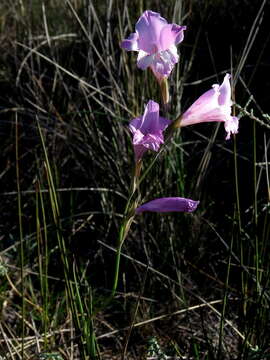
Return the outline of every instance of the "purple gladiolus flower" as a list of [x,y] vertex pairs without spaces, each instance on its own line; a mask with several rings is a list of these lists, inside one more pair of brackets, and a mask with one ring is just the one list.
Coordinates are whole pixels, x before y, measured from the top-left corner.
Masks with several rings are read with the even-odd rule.
[[224,122],[225,130],[227,133],[226,140],[229,139],[231,134],[236,134],[238,130],[239,121],[237,117],[231,115],[231,104],[232,106],[231,96],[230,75],[226,74],[223,81],[221,85],[216,84],[212,86],[212,89],[206,92],[195,101],[181,117],[180,126],[181,127],[203,122],[211,122],[213,121]]
[[129,128],[133,135],[133,144],[135,153],[135,157],[136,161],[140,160],[147,149],[155,151],[158,151],[161,144],[164,143],[163,131],[164,131],[170,122],[170,120],[159,116],[159,104],[151,100],[147,104],[143,116],[138,117],[132,120],[129,125]]
[[177,51],[176,45],[183,41],[185,26],[181,26],[174,24],[168,24],[166,20],[159,15],[161,14],[147,10],[142,15],[137,22],[135,28],[136,32],[131,34],[128,38],[123,40],[121,44],[121,47],[128,51],[138,51],[137,66],[141,69],[145,70],[149,66],[159,81],[169,76],[175,64],[178,62],[179,58]]
[[138,214],[146,211],[153,212],[193,212],[197,207],[200,201],[196,201],[189,199],[178,197],[169,197],[167,198],[159,198],[146,203],[140,206],[136,209],[136,214]]

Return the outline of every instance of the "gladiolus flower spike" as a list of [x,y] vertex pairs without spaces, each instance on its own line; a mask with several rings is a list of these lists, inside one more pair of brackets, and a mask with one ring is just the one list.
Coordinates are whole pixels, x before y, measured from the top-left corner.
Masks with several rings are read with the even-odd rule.
[[161,198],[155,199],[140,206],[135,210],[136,214],[137,214],[148,211],[151,212],[191,212],[195,211],[200,201],[196,201],[189,199],[178,197],[169,197],[167,198]]
[[123,40],[121,44],[122,48],[128,51],[138,51],[137,65],[140,69],[144,70],[149,67],[150,67],[156,77],[160,81],[169,76],[174,66],[179,61],[179,56],[177,53],[176,45],[183,41],[185,26],[181,26],[174,24],[168,24],[166,20],[159,15],[161,14],[148,10],[142,14],[142,15],[137,22],[135,28],[135,33],[132,33],[128,38]]
[[142,157],[145,151],[149,150],[158,151],[160,146],[164,141],[163,132],[169,124],[170,120],[159,116],[159,104],[151,100],[147,104],[143,116],[138,117],[132,120],[129,125],[129,128],[133,135],[133,142],[135,157],[137,163]]
[[223,81],[222,85],[214,84],[212,87],[212,89],[206,92],[197,99],[180,118],[176,120],[181,122],[175,126],[178,127],[182,127],[199,123],[204,122],[211,122],[213,121],[224,122],[225,131],[227,132],[226,140],[229,139],[231,134],[236,134],[238,130],[239,121],[237,117],[231,115],[231,104],[232,106],[231,96],[230,75],[226,74]]

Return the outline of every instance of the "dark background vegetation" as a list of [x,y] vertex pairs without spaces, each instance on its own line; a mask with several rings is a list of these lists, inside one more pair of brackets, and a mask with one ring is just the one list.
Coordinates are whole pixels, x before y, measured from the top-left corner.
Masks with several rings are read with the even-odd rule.
[[[149,214],[137,218],[123,247],[123,253],[130,258],[122,258],[118,295],[108,308],[98,311],[93,318],[101,358],[120,358],[128,338],[127,358],[145,358],[149,347],[148,339],[155,339],[166,354],[175,358],[198,359],[265,359],[269,357],[269,184],[267,180],[268,167],[264,165],[268,151],[270,120],[262,114],[269,114],[270,82],[269,1],[220,0],[198,1],[93,1],[89,0],[51,1],[2,0],[0,7],[0,190],[1,201],[0,218],[0,257],[10,279],[0,278],[1,293],[0,308],[2,312],[0,333],[9,335],[17,347],[21,336],[20,297],[10,284],[21,284],[19,244],[18,182],[21,191],[25,270],[29,271],[26,277],[26,295],[42,307],[39,279],[37,236],[37,186],[42,187],[47,220],[43,224],[48,232],[50,291],[49,318],[50,330],[55,331],[73,327],[65,296],[64,277],[49,198],[44,156],[37,124],[41,126],[58,194],[62,234],[68,251],[68,262],[78,268],[81,285],[91,289],[91,302],[95,310],[109,293],[112,281],[117,233],[126,201],[133,163],[133,151],[127,126],[132,117],[142,113],[144,104],[150,99],[160,100],[157,85],[151,75],[136,68],[136,53],[124,53],[119,46],[121,39],[129,35],[142,11],[149,9],[158,12],[169,21],[187,25],[184,42],[179,46],[180,60],[170,79],[171,104],[170,117],[174,118],[214,83],[221,83],[225,72],[235,74],[242,67],[234,87],[235,102],[242,108],[250,101],[240,122],[240,128],[235,140],[225,141],[223,126],[219,124],[203,124],[185,129],[174,137],[173,141],[143,184],[142,191],[146,200],[164,196],[183,196],[201,200],[195,215],[175,214],[171,215]],[[71,343],[77,345],[79,336],[65,336],[64,331],[43,348],[29,347],[27,358],[45,350],[56,351],[65,359],[71,358]],[[182,309],[188,309],[197,304],[203,304],[202,309],[186,312],[134,328],[130,335],[120,330],[133,324]],[[42,334],[40,314],[28,304],[27,320]],[[228,320],[221,335],[221,318],[207,303],[218,299],[222,301],[214,307],[218,312],[222,312],[223,299],[227,299],[223,317]],[[13,360],[4,335],[0,343],[0,353]],[[16,141],[19,147],[19,179],[16,173]],[[254,269],[258,260],[260,271],[260,290]],[[26,335],[35,337],[33,327],[26,325]],[[72,355],[74,359],[81,359],[77,349]],[[104,336],[112,330],[119,330],[116,335]],[[152,158],[149,153],[145,158],[146,165]],[[235,107],[236,114],[241,114],[240,108]],[[16,140],[16,121],[19,136]],[[79,78],[92,86],[87,87]],[[245,342],[234,329],[243,335]],[[238,206],[236,188],[239,192]]]

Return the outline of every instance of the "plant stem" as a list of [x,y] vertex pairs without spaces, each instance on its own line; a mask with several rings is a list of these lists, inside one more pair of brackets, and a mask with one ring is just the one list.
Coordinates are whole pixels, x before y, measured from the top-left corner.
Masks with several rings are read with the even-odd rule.
[[258,218],[257,197],[257,173],[256,164],[257,160],[256,145],[256,123],[254,120],[253,127],[253,166],[254,186],[254,216],[255,236],[255,258],[256,280],[256,296],[259,297],[260,293],[260,283],[259,264],[259,244],[257,228],[258,226]]
[[124,221],[121,226],[120,229],[118,239],[117,250],[115,264],[115,269],[113,285],[111,293],[111,297],[112,299],[115,295],[116,290],[118,285],[119,273],[120,263],[120,259],[122,246],[124,242],[124,233],[126,232],[125,229],[126,225],[126,221]]
[[18,202],[18,213],[19,227],[20,249],[20,271],[21,279],[22,311],[22,332],[21,355],[21,359],[23,360],[24,358],[24,346],[25,326],[25,310],[24,287],[24,250],[23,239],[22,216],[21,194],[20,189],[20,183],[19,160],[19,147],[18,140],[19,142],[18,127],[18,120],[17,113],[15,113],[15,126],[16,148],[16,180],[17,184]]
[[[134,218],[134,213],[138,203],[140,197],[139,190],[139,184],[140,184],[139,180],[141,169],[142,163],[141,159],[135,163],[135,165],[131,182],[130,191],[129,197],[125,208],[123,221],[120,227],[117,243],[117,250],[116,254],[114,276],[113,285],[109,301],[110,302],[113,298],[117,289],[118,284],[120,263],[121,252],[122,246],[127,235]],[[133,199],[136,192],[137,192],[137,198]]]

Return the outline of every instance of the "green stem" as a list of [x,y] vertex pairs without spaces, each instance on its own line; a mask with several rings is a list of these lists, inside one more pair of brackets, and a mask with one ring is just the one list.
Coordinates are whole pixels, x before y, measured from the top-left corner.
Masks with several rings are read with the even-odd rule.
[[256,277],[256,281],[257,289],[256,287],[257,294],[255,295],[259,296],[260,292],[260,285],[259,264],[259,253],[258,234],[257,229],[258,223],[258,219],[257,198],[257,173],[256,164],[257,160],[256,147],[256,123],[254,120],[253,127],[253,154],[254,160],[253,158],[254,188],[254,215],[255,235],[255,261]]
[[231,240],[229,253],[228,258],[227,271],[225,285],[225,289],[223,299],[221,317],[219,333],[219,340],[218,353],[218,357],[216,358],[220,359],[222,354],[222,348],[224,332],[225,318],[226,309],[228,298],[229,281],[231,265],[231,260],[233,248],[233,241],[234,239],[232,234]]
[[173,135],[173,134],[176,129],[175,127],[171,126],[172,124],[166,129],[165,141],[163,145],[156,155],[155,156],[148,167],[144,172],[140,178],[137,183],[137,187],[139,186],[146,177],[150,171],[157,160],[166,148],[166,147],[170,140]]
[[[121,252],[122,246],[127,235],[134,218],[134,213],[138,203],[140,195],[139,192],[139,183],[140,185],[139,179],[141,170],[142,162],[140,159],[139,161],[135,163],[130,189],[130,194],[125,208],[123,220],[119,231],[117,243],[117,251],[116,255],[115,264],[114,276],[113,285],[110,297],[109,302],[114,298],[117,288],[118,284],[120,263]],[[138,196],[134,199],[135,192]]]
[[[245,268],[244,263],[243,243],[242,240],[241,236],[242,232],[241,213],[240,203],[239,186],[238,171],[237,150],[237,148],[236,139],[234,135],[234,168],[235,182],[236,202],[237,214],[238,230],[238,234],[240,241],[240,264],[242,269]],[[246,289],[245,278],[245,274],[242,270],[241,275],[241,283],[243,298],[243,313],[246,314],[246,308],[247,304],[246,299]]]
[[19,160],[19,150],[18,137],[19,139],[18,132],[18,121],[17,114],[16,112],[15,125],[16,149],[15,147],[16,155],[16,180],[17,184],[18,202],[18,214],[19,226],[20,248],[20,271],[21,279],[22,309],[22,332],[21,355],[21,359],[23,360],[24,358],[24,347],[25,325],[25,310],[24,287],[24,251],[23,238],[22,215],[21,193],[20,190],[20,183]]
[[122,246],[124,242],[124,236],[126,223],[124,221],[120,229],[119,234],[117,250],[115,264],[115,269],[113,285],[110,298],[111,297],[112,299],[115,295],[116,289],[117,289],[119,276],[120,262],[121,252]]

